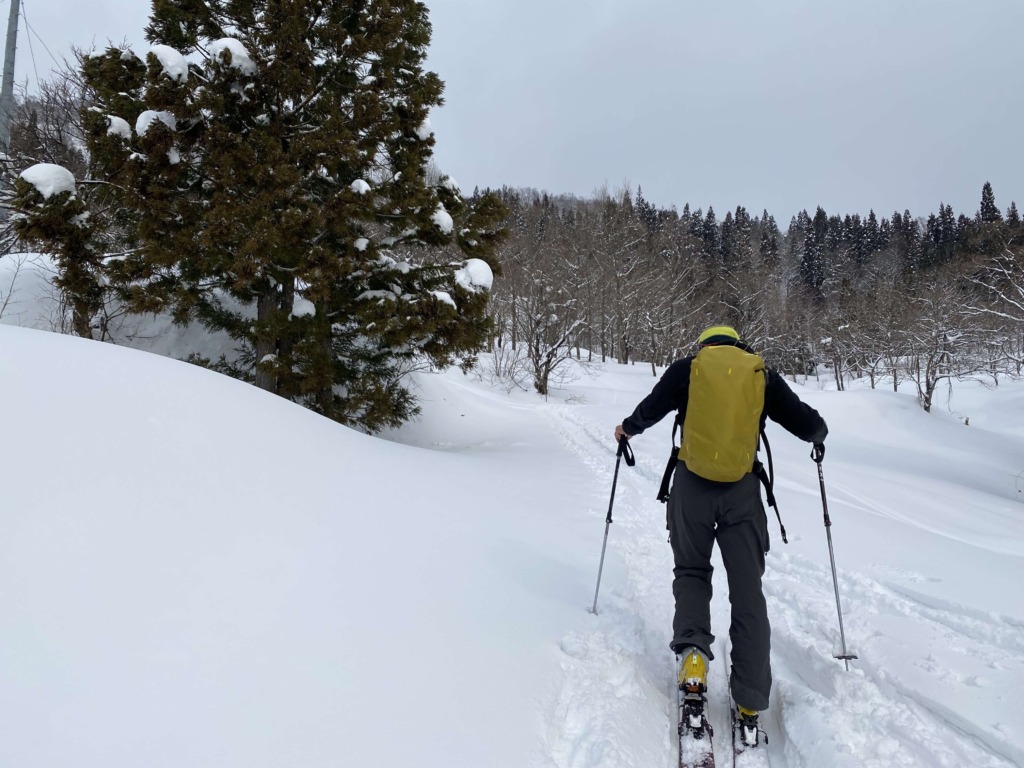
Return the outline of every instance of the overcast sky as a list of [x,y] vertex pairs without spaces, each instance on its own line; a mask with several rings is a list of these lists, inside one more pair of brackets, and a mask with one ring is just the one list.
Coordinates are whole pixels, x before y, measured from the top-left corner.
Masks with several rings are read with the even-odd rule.
[[[1001,210],[1014,200],[1024,207],[1024,42],[1024,1],[1014,0],[427,0],[435,30],[429,66],[446,82],[446,105],[433,115],[438,165],[467,188],[507,184],[587,196],[599,188],[642,187],[646,199],[661,206],[713,207],[721,215],[741,204],[756,214],[766,207],[784,226],[797,211],[821,205],[830,213],[891,213],[894,209],[924,216],[945,202],[970,215],[977,210],[984,181],[991,181]],[[125,39],[140,44],[150,5],[147,0],[23,0],[29,26],[19,37],[18,82],[34,81],[33,67],[44,78],[54,62],[71,48]],[[4,19],[11,0],[0,0]]]

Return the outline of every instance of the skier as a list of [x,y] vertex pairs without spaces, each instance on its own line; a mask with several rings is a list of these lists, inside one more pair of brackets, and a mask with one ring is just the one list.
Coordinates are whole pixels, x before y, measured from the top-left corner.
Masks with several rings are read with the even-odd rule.
[[680,657],[679,684],[703,696],[714,637],[709,623],[712,592],[711,552],[717,539],[727,573],[731,607],[731,692],[745,739],[756,746],[758,713],[768,708],[771,684],[770,657],[770,627],[761,583],[769,540],[758,475],[754,474],[758,436],[767,416],[801,439],[814,444],[815,459],[823,457],[827,425],[818,412],[800,400],[777,372],[767,368],[761,358],[752,352],[732,326],[713,326],[700,333],[697,353],[674,362],[630,416],[614,429],[616,441],[638,435],[675,409],[684,435],[674,469],[674,480],[668,500],[667,520],[674,557],[673,591],[675,603],[671,649]]

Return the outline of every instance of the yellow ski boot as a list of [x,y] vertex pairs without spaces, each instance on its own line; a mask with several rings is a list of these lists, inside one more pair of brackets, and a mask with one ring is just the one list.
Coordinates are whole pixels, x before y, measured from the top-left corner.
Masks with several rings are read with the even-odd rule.
[[702,733],[705,725],[704,707],[706,699],[708,659],[697,647],[688,647],[681,652],[679,660],[678,684],[682,703],[681,714],[681,722],[685,722],[690,730],[698,734]]
[[678,680],[680,688],[689,691],[692,687],[694,693],[703,693],[706,689],[706,681],[708,665],[707,657],[697,647],[689,647],[680,654],[680,662]]
[[737,705],[736,719],[739,725],[742,743],[747,747],[754,747],[758,746],[759,740],[759,735],[758,712]]

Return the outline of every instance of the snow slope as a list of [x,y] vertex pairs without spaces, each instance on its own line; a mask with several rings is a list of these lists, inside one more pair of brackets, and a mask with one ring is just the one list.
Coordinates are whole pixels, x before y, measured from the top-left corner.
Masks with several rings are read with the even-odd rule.
[[[608,767],[673,765],[670,555],[656,491],[670,442],[667,421],[633,441],[639,464],[620,473],[598,614],[590,615],[614,462],[613,428],[654,383],[648,367],[607,365],[572,383],[546,403],[528,393],[505,394],[457,372],[420,378],[424,418],[381,439],[366,437],[240,383],[156,355],[20,328],[0,327],[4,497],[0,520],[0,757],[2,766],[464,766]],[[906,393],[798,389],[831,423],[825,471],[848,643],[861,657],[848,673],[834,658],[838,629],[816,471],[804,444],[771,426],[779,500],[792,543],[782,545],[775,521],[765,584],[773,626],[774,694],[765,717],[772,766],[1010,766],[1024,763],[1024,742],[1013,720],[1024,676],[1024,506],[1018,477],[1024,469],[1024,386],[1010,381],[993,390],[957,387],[953,413],[924,414]],[[726,735],[724,643],[729,611],[720,567],[712,616],[719,636],[711,681],[713,723]]]

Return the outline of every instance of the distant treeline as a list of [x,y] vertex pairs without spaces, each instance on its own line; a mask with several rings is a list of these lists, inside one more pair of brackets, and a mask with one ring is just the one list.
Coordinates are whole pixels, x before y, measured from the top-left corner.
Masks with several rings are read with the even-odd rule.
[[841,390],[852,375],[895,386],[908,378],[917,383],[923,406],[929,409],[936,385],[946,377],[1020,375],[1024,356],[1024,229],[1015,202],[1002,213],[987,182],[975,215],[956,214],[949,204],[922,218],[906,211],[886,217],[828,214],[823,207],[793,215],[784,232],[768,211],[753,216],[741,206],[719,218],[714,210],[662,209],[629,189],[582,198],[507,187],[497,192],[509,209],[509,238],[498,254],[504,271],[493,292],[495,373],[515,381],[531,382],[541,394],[568,355],[664,365],[691,350],[698,331],[709,323],[732,323],[777,368],[790,375],[810,374],[826,363]]

